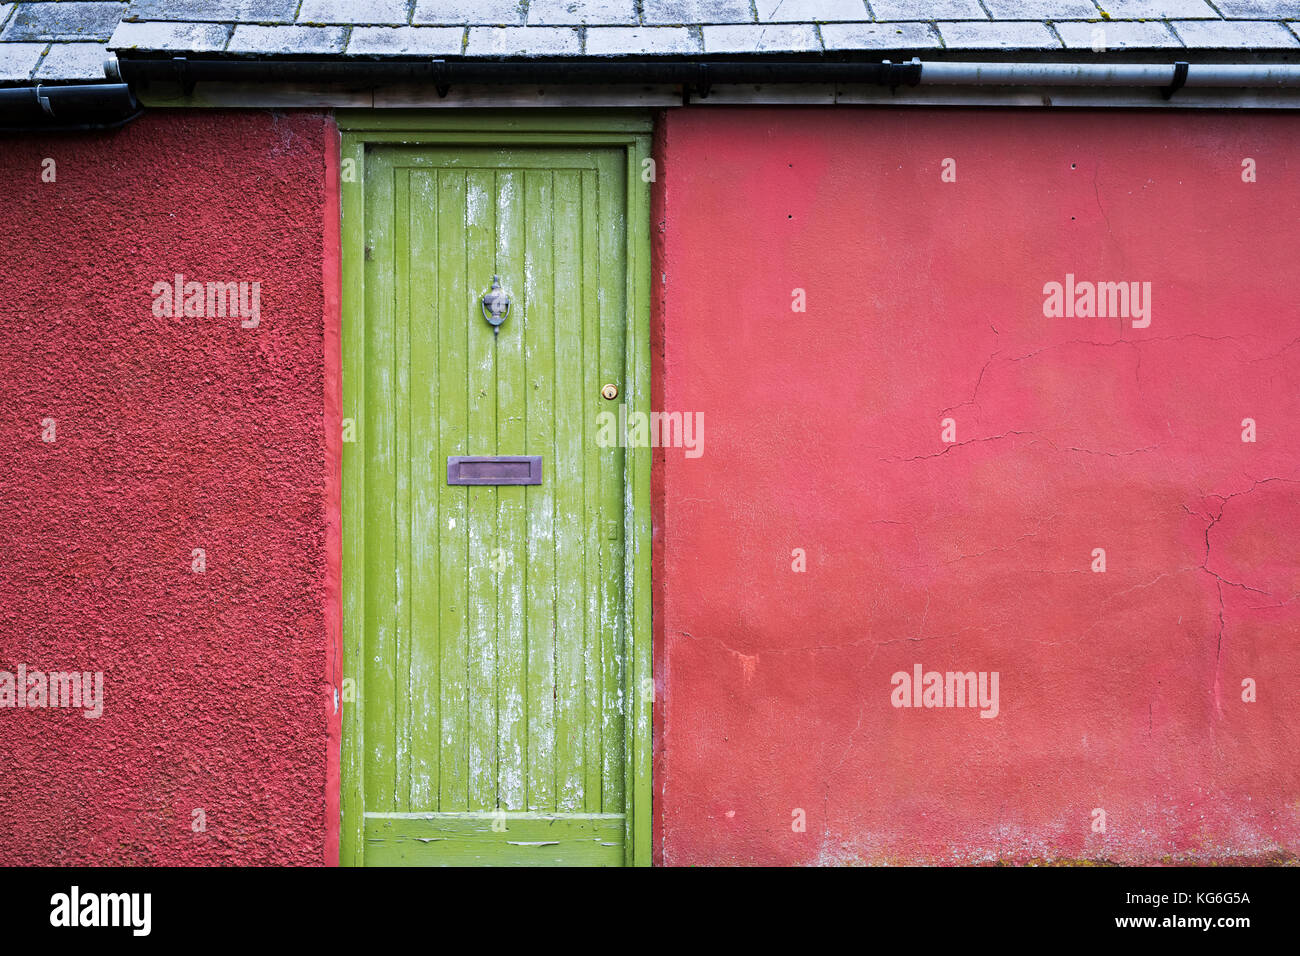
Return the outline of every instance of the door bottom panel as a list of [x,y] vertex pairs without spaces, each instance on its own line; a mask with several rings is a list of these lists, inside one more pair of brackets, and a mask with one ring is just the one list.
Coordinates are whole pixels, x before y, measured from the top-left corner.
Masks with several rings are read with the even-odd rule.
[[375,866],[623,866],[624,860],[625,814],[471,813],[365,814],[365,864]]

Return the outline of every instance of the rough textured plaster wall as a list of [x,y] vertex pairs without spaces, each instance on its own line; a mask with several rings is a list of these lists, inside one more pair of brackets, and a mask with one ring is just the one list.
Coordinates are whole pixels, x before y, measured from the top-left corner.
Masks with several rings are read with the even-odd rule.
[[[11,137],[0,144],[0,370],[0,668],[103,670],[106,701],[101,719],[86,720],[79,711],[0,709],[0,864],[111,864],[319,863],[325,839],[324,587],[325,559],[322,302],[323,119],[322,115],[155,111],[114,134]],[[150,288],[176,273],[198,281],[260,281],[260,325],[246,330],[237,318],[155,318]],[[42,159],[55,159],[57,182],[41,182]],[[195,547],[206,550],[206,572],[190,570]],[[56,441],[41,440],[45,418],[56,419]],[[206,832],[191,832],[196,807],[206,814]]]
[[[704,456],[668,449],[662,467],[662,744],[656,767],[664,863],[949,862],[1049,859],[1137,861],[1282,858],[1300,849],[1300,626],[1300,569],[1294,538],[1300,523],[1300,317],[1294,303],[1300,280],[1300,125],[1282,114],[707,109],[670,111],[661,141],[662,408],[705,413]],[[1044,283],[1081,280],[1151,281],[1151,326],[1139,330],[1129,320],[1044,317]],[[892,707],[892,674],[923,670],[1000,672],[999,716],[986,720],[974,709]],[[1241,420],[1257,420],[1258,442],[1243,444]],[[941,419],[955,419],[956,442],[941,442]],[[792,312],[792,290],[806,290],[807,313]],[[1257,681],[1258,701],[1242,701],[1242,679]],[[1257,161],[1258,182],[1242,182],[1245,157]],[[956,182],[941,182],[943,159],[956,159]],[[806,550],[807,572],[792,571],[792,549]],[[1093,549],[1106,549],[1107,571],[1092,572]],[[1106,811],[1106,831],[1094,832],[1093,810]],[[792,829],[796,809],[806,813],[806,832]]]

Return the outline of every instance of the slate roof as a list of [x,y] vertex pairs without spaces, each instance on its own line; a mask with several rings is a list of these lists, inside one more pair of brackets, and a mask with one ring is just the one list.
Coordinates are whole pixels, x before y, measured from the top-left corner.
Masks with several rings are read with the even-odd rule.
[[972,58],[990,54],[1088,54],[1101,27],[1108,51],[1160,53],[1165,61],[1214,50],[1284,60],[1286,53],[1300,51],[1300,0],[128,0],[32,0],[0,3],[0,84],[103,81],[109,51],[242,56],[314,55],[334,58],[410,56],[451,57],[794,55],[807,56],[857,54],[881,60],[894,54]]

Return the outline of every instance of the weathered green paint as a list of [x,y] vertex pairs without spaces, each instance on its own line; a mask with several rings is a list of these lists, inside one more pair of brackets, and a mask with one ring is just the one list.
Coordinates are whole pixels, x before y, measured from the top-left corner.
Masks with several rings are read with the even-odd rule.
[[[344,701],[342,861],[346,863],[649,863],[650,842],[649,449],[599,448],[595,414],[616,407],[598,395],[604,381],[616,382],[631,409],[648,410],[648,194],[639,172],[649,145],[637,118],[571,119],[552,128],[502,129],[497,119],[459,118],[469,129],[422,130],[411,116],[394,117],[399,132],[349,128],[344,115],[343,158],[354,160],[355,182],[344,181],[344,416],[357,421],[357,442],[344,445],[344,675],[356,682],[356,701]],[[535,454],[543,457],[543,484],[536,486],[447,486],[444,461],[452,454]],[[495,339],[477,304],[496,273],[514,301],[508,318]],[[519,834],[543,818],[549,838],[533,840]],[[429,826],[455,835],[431,837]]]

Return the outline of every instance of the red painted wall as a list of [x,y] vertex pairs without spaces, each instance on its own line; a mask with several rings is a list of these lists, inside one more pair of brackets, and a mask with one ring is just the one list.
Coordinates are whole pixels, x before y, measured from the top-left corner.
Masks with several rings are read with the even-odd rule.
[[[704,455],[667,449],[658,476],[660,708],[656,787],[660,862],[811,864],[1076,859],[1134,862],[1277,858],[1300,850],[1300,684],[1300,569],[1294,539],[1300,523],[1300,322],[1294,295],[1300,283],[1300,127],[1290,115],[712,108],[669,111],[659,139],[657,307],[661,409],[704,413]],[[924,671],[999,672],[999,716],[986,720],[974,709],[892,707],[891,674]],[[1151,281],[1151,321],[1043,316],[1045,282]],[[1257,421],[1258,442],[1242,443],[1243,418]],[[941,419],[955,419],[956,443],[941,442]],[[807,313],[792,312],[792,290],[806,290]],[[1258,182],[1242,182],[1246,157],[1257,161]],[[1256,681],[1258,700],[1243,702],[1243,678]],[[1106,549],[1106,572],[1093,572],[1093,549]],[[956,182],[942,182],[943,160],[955,159]],[[792,571],[794,548],[806,551],[806,572]],[[1094,809],[1106,811],[1105,832],[1094,832]]]
[[[76,710],[0,708],[0,864],[116,864],[319,863],[326,842],[326,528],[324,235],[327,118],[311,114],[154,111],[114,134],[11,137],[0,143],[0,260],[6,264],[0,280],[0,669],[103,671],[104,715],[91,721]],[[198,281],[260,282],[260,322],[244,329],[239,318],[153,316],[151,286],[176,274]],[[206,551],[206,572],[191,571],[194,548]],[[56,182],[41,182],[45,158],[55,160]],[[55,442],[41,440],[46,417],[56,419]],[[194,809],[205,811],[206,832],[193,832]]]

